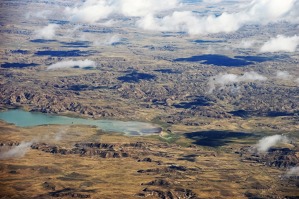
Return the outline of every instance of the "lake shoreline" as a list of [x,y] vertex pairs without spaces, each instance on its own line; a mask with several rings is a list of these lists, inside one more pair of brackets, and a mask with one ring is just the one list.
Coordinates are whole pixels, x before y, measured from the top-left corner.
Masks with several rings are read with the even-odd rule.
[[103,131],[123,133],[127,135],[134,135],[139,136],[147,135],[158,134],[162,132],[162,128],[155,124],[136,121],[131,121],[109,120],[99,120],[79,118],[58,115],[48,114],[37,112],[31,112],[20,109],[12,109],[0,112],[0,119],[6,122],[11,123],[17,126],[22,127],[29,127],[43,125],[52,125],[50,124],[59,125],[82,125],[95,126]]

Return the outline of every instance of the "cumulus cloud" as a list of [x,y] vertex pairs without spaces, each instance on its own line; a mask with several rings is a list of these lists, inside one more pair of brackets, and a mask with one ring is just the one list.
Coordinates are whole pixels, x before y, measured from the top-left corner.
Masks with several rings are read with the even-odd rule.
[[281,80],[294,82],[294,83],[299,85],[299,78],[293,75],[292,75],[287,71],[276,71],[276,75],[275,78]]
[[[71,21],[76,22],[93,23],[100,22],[116,15],[120,15],[128,17],[137,17],[141,18],[136,23],[137,26],[146,30],[159,31],[165,31],[186,32],[190,34],[199,34],[220,33],[222,32],[227,33],[235,31],[247,24],[260,24],[264,25],[269,23],[273,23],[281,21],[285,21],[293,23],[299,23],[299,0],[253,0],[240,9],[242,11],[232,13],[224,12],[218,16],[213,15],[203,16],[189,10],[184,10],[183,5],[180,0],[144,0],[140,1],[132,0],[87,0],[77,4],[73,7],[69,7],[65,9],[65,13]],[[204,0],[205,3],[218,3],[223,0]],[[165,16],[161,12],[167,10],[177,10]],[[184,11],[178,11],[177,8],[179,8]]]
[[238,45],[242,48],[250,48],[254,46],[255,44],[256,46],[257,41],[255,40],[242,40],[240,44]]
[[276,38],[272,38],[263,45],[260,50],[262,52],[295,52],[297,47],[299,44],[299,37],[296,35],[292,37],[287,37],[282,35],[278,35]]
[[149,14],[154,14],[162,11],[171,9],[176,8],[179,4],[178,0],[162,0],[164,1],[158,0],[144,0],[140,1],[132,0],[120,0],[119,2],[122,14],[126,16],[145,16]]
[[49,25],[39,30],[35,31],[35,35],[37,38],[44,39],[53,39],[56,35],[56,30],[59,26],[56,24],[49,24]]
[[118,35],[115,35],[108,37],[101,40],[97,40],[92,43],[96,46],[107,45],[114,45],[118,44],[124,40],[124,38],[122,38]]
[[288,169],[287,176],[299,176],[299,165],[298,167],[294,167],[289,170]]
[[114,26],[116,24],[122,22],[120,21],[111,19],[100,23],[98,24],[100,25],[110,27]]
[[24,156],[30,148],[30,147],[32,144],[32,142],[23,142],[16,146],[13,146],[10,150],[2,152],[1,154],[0,152],[0,159],[4,159],[19,158]]
[[111,15],[114,11],[114,8],[109,1],[104,0],[100,1],[96,0],[87,0],[80,5],[76,5],[78,6],[72,8],[68,7],[66,8],[65,12],[69,17],[71,21],[75,22],[94,23],[100,19],[104,19]]
[[94,23],[99,21],[103,19],[106,19],[114,14],[120,14],[126,16],[137,17],[144,16],[148,14],[155,14],[161,11],[171,9],[177,7],[179,4],[178,0],[162,0],[164,1],[156,0],[144,0],[140,1],[132,0],[113,0],[115,1],[107,0],[88,0],[84,2],[71,8],[71,7],[66,8],[65,12],[69,17],[70,20],[76,22]]
[[224,32],[230,32],[235,31],[239,29],[240,25],[237,19],[232,15],[225,13],[218,17],[212,15],[205,17],[199,17],[199,15],[190,11],[176,11],[169,15],[162,18],[158,18],[150,14],[141,19],[137,22],[137,26],[146,30],[161,31],[184,32],[186,32],[192,35],[213,33]]
[[[258,22],[258,21],[263,24],[266,24],[271,22],[275,22],[283,20],[288,20],[288,18],[287,18],[291,13],[292,12],[297,10],[298,6],[298,0],[283,0],[285,1],[277,0],[253,0],[249,5],[248,9],[243,13],[240,14],[243,15],[243,19],[247,17],[247,20],[254,22]],[[248,17],[252,17],[252,19],[248,19]],[[298,18],[299,14],[297,14]]]
[[224,0],[203,0],[204,4],[205,3],[213,4],[222,2]]
[[32,17],[35,18],[46,19],[48,18],[51,13],[52,15],[52,11],[48,10],[41,10],[43,11],[35,12],[30,12],[26,13],[25,17],[27,18],[25,19],[31,19]]
[[139,20],[136,24],[140,27],[147,30],[186,32],[190,34],[199,34],[220,33],[222,32],[227,33],[235,31],[247,24],[260,24],[264,25],[270,23],[274,23],[280,21],[299,22],[299,13],[295,10],[299,10],[299,5],[298,0],[253,0],[239,12],[231,13],[225,12],[218,16],[211,15],[203,17],[196,13],[189,11],[176,11],[169,15],[162,17],[155,17],[154,15],[150,14]]
[[47,70],[51,70],[67,68],[78,67],[82,68],[87,67],[95,67],[96,65],[97,64],[93,61],[87,59],[85,60],[80,60],[76,61],[72,60],[58,62],[47,67]]
[[293,76],[288,73],[290,72],[284,71],[277,71],[276,74],[276,78],[284,80],[289,80],[293,78]]
[[258,152],[266,152],[272,147],[279,144],[288,143],[290,142],[287,136],[281,135],[272,135],[274,136],[269,136],[265,137],[258,141],[258,142],[255,146]]
[[121,42],[122,38],[118,37],[120,36],[114,35],[112,37],[108,39],[106,43],[109,45],[114,45],[120,42]]
[[217,87],[215,86],[219,86],[222,88],[227,85],[230,85],[234,83],[243,82],[262,81],[268,80],[266,79],[268,78],[264,76],[257,73],[253,71],[249,72],[245,72],[243,75],[229,74],[225,73],[225,74],[222,73],[210,78],[209,81],[209,91],[210,93]]

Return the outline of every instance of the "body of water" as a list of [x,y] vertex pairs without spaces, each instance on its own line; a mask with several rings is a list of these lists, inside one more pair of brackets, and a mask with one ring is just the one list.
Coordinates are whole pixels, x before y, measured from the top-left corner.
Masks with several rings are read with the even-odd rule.
[[238,59],[229,57],[224,55],[212,54],[203,54],[205,55],[201,55],[184,58],[178,58],[173,61],[178,62],[199,62],[203,64],[219,66],[230,67],[241,67],[246,66],[252,64],[254,64],[254,62],[248,61],[244,59]]
[[29,112],[18,109],[13,110],[9,110],[4,112],[0,112],[0,119],[6,122],[15,124],[16,126],[23,127],[31,127],[41,125],[57,124],[60,125],[88,125],[95,126],[104,131],[109,132],[114,132],[123,133],[127,135],[147,135],[156,134],[160,133],[162,129],[156,125],[150,123],[131,121],[105,120],[96,120],[79,118],[75,118],[63,116],[53,115],[41,113],[33,112]]

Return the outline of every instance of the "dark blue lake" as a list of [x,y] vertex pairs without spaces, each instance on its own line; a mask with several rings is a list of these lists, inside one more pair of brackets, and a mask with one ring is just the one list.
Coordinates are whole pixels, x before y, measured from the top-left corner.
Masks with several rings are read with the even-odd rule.
[[173,61],[178,62],[199,62],[203,64],[220,66],[233,67],[240,67],[249,65],[255,63],[253,62],[242,59],[232,58],[227,56],[215,54],[205,54],[203,55],[195,56],[184,58],[178,58]]

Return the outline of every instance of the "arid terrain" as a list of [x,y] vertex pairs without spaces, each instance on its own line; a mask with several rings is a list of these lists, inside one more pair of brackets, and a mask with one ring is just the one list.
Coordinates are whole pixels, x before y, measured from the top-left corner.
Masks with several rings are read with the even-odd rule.
[[[17,157],[13,159],[1,160],[1,197],[24,198],[266,198],[274,196],[278,198],[298,198],[298,178],[287,176],[286,169],[299,163],[298,152],[298,145],[289,145],[290,150],[296,152],[276,155],[269,154],[263,159],[251,154],[244,146],[249,146],[255,143],[256,136],[248,133],[222,132],[226,136],[218,140],[217,144],[224,142],[218,148],[196,145],[196,138],[187,139],[188,135],[180,134],[176,141],[171,143],[158,136],[142,137],[130,137],[114,134],[107,134],[95,129],[82,126],[72,126],[67,129],[61,126],[42,126],[31,128],[19,128],[2,123],[1,132],[6,132],[1,134],[1,145],[0,150],[18,145],[25,142],[30,143],[30,147],[24,157]],[[286,156],[283,164],[279,164],[282,156]],[[57,139],[57,132],[60,132],[60,139]],[[238,140],[231,136],[239,136]]]
[[[298,24],[286,20],[245,23],[233,31],[219,31],[207,29],[204,34],[188,28],[189,22],[174,30],[167,26],[172,23],[157,22],[162,16],[174,17],[170,14],[177,6],[166,9],[152,7],[159,14],[156,20],[157,31],[144,26],[148,24],[142,21],[151,16],[141,8],[136,13],[124,6],[123,11],[113,11],[104,16],[93,15],[98,21],[85,16],[84,8],[89,6],[88,2],[62,0],[56,1],[11,1],[5,0],[0,2],[0,108],[1,112],[11,109],[22,109],[26,111],[91,119],[107,119],[153,123],[162,129],[162,133],[145,136],[127,136],[120,133],[106,132],[93,126],[79,125],[45,125],[21,127],[0,120],[0,198],[157,198],[161,199],[186,198],[299,198],[299,50],[274,52],[262,50],[262,44],[279,35],[298,35]],[[177,12],[191,10],[200,16],[208,13],[220,18],[222,13],[234,13],[236,8],[241,9],[243,4],[229,1],[221,1],[215,6],[203,1],[180,1]],[[106,11],[115,5],[105,4]],[[98,10],[103,5],[95,5]],[[240,11],[236,15],[247,14]],[[299,5],[297,0],[294,7]]]

